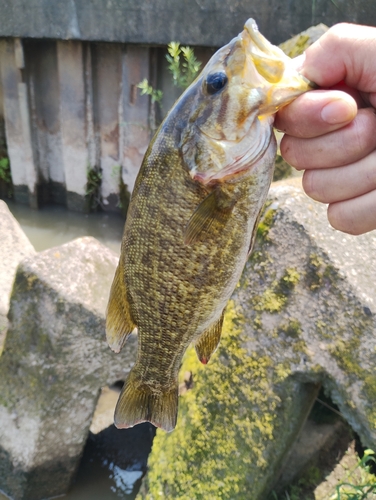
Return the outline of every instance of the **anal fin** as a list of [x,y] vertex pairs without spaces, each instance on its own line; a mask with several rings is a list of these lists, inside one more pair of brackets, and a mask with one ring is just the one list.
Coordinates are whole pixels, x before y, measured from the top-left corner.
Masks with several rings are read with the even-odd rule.
[[116,270],[113,282],[111,288],[109,300],[106,315],[106,335],[108,343],[112,350],[116,352],[120,351],[129,335],[134,329],[136,326],[132,318],[124,280],[124,267],[122,262],[122,258],[120,258],[118,266]]
[[149,422],[158,427],[168,432],[172,431],[176,426],[178,407],[178,382],[168,390],[164,392],[153,392],[151,388],[141,382],[135,373],[133,368],[126,380],[115,410],[115,426],[120,429],[133,427],[133,426],[143,422]]
[[224,310],[219,320],[201,334],[197,341],[195,343],[195,348],[198,358],[201,363],[206,364],[208,363],[212,355],[218,347],[220,340],[221,335],[224,316]]

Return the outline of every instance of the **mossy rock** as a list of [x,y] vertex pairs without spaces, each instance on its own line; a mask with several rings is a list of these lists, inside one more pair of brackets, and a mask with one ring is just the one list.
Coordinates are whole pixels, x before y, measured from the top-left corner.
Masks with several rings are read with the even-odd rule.
[[305,50],[322,36],[329,28],[325,24],[321,23],[319,25],[311,27],[297,35],[286,41],[280,44],[279,46],[289,57],[294,58],[302,54]]
[[[208,367],[201,365],[197,359],[194,349],[190,349],[185,356],[181,373],[189,372],[193,373],[193,387],[180,397],[178,425],[174,432],[168,434],[162,431],[157,432],[149,462],[150,470],[139,497],[148,500],[160,498],[177,498],[187,500],[212,498],[219,499],[251,499],[263,498],[264,492],[277,472],[278,464],[291,438],[291,433],[300,426],[301,410],[305,415],[309,396],[303,391],[299,392],[296,383],[289,378],[289,372],[282,366],[276,368],[270,356],[250,355],[244,347],[245,337],[241,312],[231,300],[226,312],[221,344]],[[274,443],[273,450],[268,446],[270,442]]]

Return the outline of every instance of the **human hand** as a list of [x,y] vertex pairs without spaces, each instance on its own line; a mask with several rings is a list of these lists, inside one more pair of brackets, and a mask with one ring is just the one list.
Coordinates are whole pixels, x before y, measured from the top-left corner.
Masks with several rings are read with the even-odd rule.
[[285,133],[281,143],[281,153],[287,162],[299,170],[305,170],[303,177],[303,188],[309,196],[318,201],[328,204],[328,219],[333,227],[344,232],[357,235],[376,229],[376,28],[346,24],[340,24],[333,27],[306,51],[304,58],[295,63],[300,65],[302,74],[324,89],[306,93],[278,112],[276,118],[275,127]]

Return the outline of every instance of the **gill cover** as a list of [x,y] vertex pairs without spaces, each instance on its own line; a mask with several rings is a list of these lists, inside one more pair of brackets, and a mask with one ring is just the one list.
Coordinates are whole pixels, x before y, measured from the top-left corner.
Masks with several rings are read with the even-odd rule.
[[274,46],[261,35],[254,20],[250,18],[245,25],[244,31],[216,53],[209,62],[196,82],[196,94],[188,124],[182,135],[180,144],[183,158],[192,178],[201,184],[209,187],[227,181],[232,181],[247,174],[256,163],[262,158],[270,143],[274,113],[282,106],[287,104],[300,94],[310,89],[309,82],[291,67],[290,58],[284,54],[282,50]]

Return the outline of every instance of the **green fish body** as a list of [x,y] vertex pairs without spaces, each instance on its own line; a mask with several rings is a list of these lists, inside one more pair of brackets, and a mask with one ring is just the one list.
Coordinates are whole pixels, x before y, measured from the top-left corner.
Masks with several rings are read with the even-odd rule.
[[129,334],[137,327],[138,333],[138,353],[137,360],[126,381],[115,411],[115,425],[125,429],[146,420],[170,432],[175,427],[178,407],[178,373],[185,350],[193,341],[200,361],[206,364],[219,344],[225,307],[239,279],[252,247],[257,224],[272,178],[277,143],[272,132],[273,115],[280,106],[286,104],[309,88],[308,82],[288,67],[289,59],[259,33],[253,20],[248,20],[242,33],[214,55],[198,78],[182,95],[159,128],[145,155],[133,192],[126,221],[119,263],[111,290],[107,314],[106,332],[109,344],[116,353],[120,350]]

